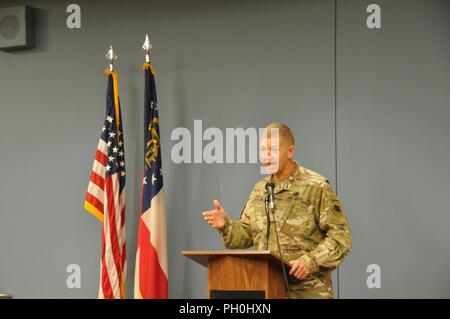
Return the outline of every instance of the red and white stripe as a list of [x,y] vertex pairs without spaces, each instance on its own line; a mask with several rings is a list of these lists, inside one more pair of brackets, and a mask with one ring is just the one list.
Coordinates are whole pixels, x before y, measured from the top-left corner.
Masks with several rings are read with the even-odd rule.
[[120,193],[120,178],[119,173],[107,176],[106,172],[108,144],[100,138],[88,187],[85,204],[86,209],[102,221],[103,224],[101,237],[102,241],[102,254],[100,262],[100,283],[99,287],[98,298],[107,299],[113,299],[125,298],[126,254],[125,227],[125,199],[126,195],[125,188]]
[[168,273],[167,250],[166,215],[164,197],[164,189],[162,188],[157,195],[152,198],[150,208],[140,216],[138,232],[138,236],[136,260],[135,274],[134,297],[141,299],[164,299],[168,298]]

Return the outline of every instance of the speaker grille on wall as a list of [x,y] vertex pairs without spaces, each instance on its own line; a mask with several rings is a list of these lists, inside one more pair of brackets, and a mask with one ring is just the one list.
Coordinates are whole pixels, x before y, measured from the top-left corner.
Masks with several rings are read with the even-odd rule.
[[34,12],[33,8],[26,6],[15,6],[17,7],[0,8],[0,49],[6,51],[29,49],[33,49],[35,44],[34,37]]

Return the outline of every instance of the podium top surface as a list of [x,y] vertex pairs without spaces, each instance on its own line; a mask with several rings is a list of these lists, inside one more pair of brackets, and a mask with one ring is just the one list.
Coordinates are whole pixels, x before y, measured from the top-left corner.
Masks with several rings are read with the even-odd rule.
[[[231,249],[227,250],[219,250],[197,251],[181,251],[181,254],[190,259],[207,268],[209,260],[216,258],[228,256],[245,257],[254,259],[265,260],[273,262],[281,262],[280,258],[274,252],[267,250],[242,250]],[[286,267],[290,268],[290,266],[285,260],[284,263]]]

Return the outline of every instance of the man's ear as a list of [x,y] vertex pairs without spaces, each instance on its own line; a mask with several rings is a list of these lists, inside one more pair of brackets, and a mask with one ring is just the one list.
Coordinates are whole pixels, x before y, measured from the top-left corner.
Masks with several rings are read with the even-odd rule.
[[291,145],[288,149],[288,157],[290,160],[293,156],[295,152],[295,145]]

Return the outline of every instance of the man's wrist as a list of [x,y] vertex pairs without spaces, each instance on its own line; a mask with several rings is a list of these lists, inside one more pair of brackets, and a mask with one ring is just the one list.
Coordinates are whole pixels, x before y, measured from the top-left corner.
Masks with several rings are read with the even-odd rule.
[[308,254],[304,254],[298,259],[304,263],[307,269],[309,274],[312,274],[318,271],[319,269],[319,267],[313,258]]
[[218,230],[224,237],[228,232],[228,228],[229,228],[232,221],[231,218],[227,215],[225,215],[225,223],[223,227],[218,229]]

